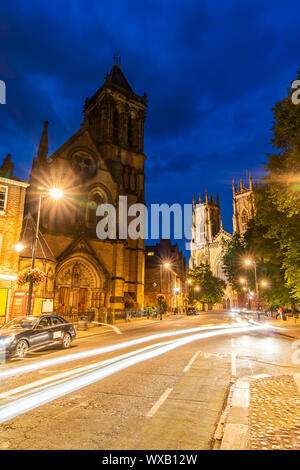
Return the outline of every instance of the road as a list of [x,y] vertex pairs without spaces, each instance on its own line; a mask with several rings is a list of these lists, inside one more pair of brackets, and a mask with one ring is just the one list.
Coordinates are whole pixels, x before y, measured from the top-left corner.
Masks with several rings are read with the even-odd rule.
[[239,323],[228,313],[211,312],[195,316],[171,316],[161,321],[137,322],[120,327],[123,334],[118,335],[111,331],[75,340],[69,351],[50,349],[30,355],[23,360],[14,360],[0,366],[0,420],[1,434],[0,449],[163,449],[212,449],[214,432],[225,403],[232,380],[241,377],[263,373],[273,375],[298,373],[300,368],[292,363],[292,340],[286,337]]

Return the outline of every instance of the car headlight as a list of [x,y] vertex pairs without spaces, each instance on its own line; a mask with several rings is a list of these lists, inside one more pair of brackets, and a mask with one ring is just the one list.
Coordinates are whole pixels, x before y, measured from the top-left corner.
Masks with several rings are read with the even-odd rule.
[[0,345],[5,346],[13,342],[15,338],[15,336],[13,335],[9,335],[11,336],[0,337]]

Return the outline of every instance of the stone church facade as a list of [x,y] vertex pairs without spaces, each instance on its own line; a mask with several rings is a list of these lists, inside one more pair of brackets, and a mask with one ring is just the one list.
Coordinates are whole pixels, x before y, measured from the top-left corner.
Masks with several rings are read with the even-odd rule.
[[[197,204],[194,195],[193,204],[193,218],[190,268],[196,267],[203,263],[208,263],[214,275],[226,281],[226,277],[223,268],[223,262],[224,242],[229,241],[233,235],[224,230],[221,218],[219,195],[215,202],[213,194],[209,200],[207,190],[203,201],[199,195],[199,201]],[[247,188],[241,178],[237,188],[233,180],[233,234],[237,233],[242,236],[246,230],[248,221],[255,215],[254,194],[254,185],[250,173],[249,180],[249,187]],[[223,303],[223,307],[228,308],[233,305],[237,305],[237,298],[228,284],[224,294]],[[218,308],[221,306],[217,305],[214,307]],[[255,187],[258,186],[256,181]]]
[[80,129],[56,151],[48,157],[48,122],[45,123],[38,153],[33,162],[26,202],[26,211],[36,220],[38,198],[40,192],[55,187],[61,188],[65,196],[56,202],[49,197],[43,197],[40,224],[41,236],[53,257],[47,279],[52,279],[50,288],[44,293],[45,297],[54,299],[54,310],[60,313],[94,311],[97,316],[106,310],[143,307],[144,273],[144,239],[113,239],[100,240],[96,234],[96,225],[99,220],[96,216],[96,207],[101,203],[111,203],[118,212],[119,196],[128,196],[128,207],[134,203],[144,203],[144,165],[145,157],[143,149],[145,116],[147,103],[146,95],[139,96],[134,93],[119,64],[115,63],[102,86],[90,99],[86,99],[84,107],[84,119]]
[[[193,198],[193,215],[192,238],[191,248],[190,267],[192,269],[198,266],[202,263],[208,263],[214,275],[226,281],[225,275],[222,268],[223,266],[222,260],[223,252],[223,243],[231,238],[231,234],[224,230],[221,218],[219,194],[215,202],[213,194],[209,200],[207,189],[204,200],[203,201],[200,193],[198,204]],[[223,307],[230,307],[230,302],[231,292],[229,287],[227,287],[223,301]],[[215,305],[216,308],[220,308],[220,305]]]

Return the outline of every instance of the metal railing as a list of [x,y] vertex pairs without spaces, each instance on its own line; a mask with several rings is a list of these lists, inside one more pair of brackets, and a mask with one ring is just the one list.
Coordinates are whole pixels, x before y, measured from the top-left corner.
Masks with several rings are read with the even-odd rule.
[[93,312],[76,312],[60,313],[56,313],[70,323],[76,323],[79,321],[86,321],[89,323],[93,321],[94,321],[95,316],[95,312],[91,311]]
[[114,319],[117,320],[121,320],[130,321],[130,319],[135,318],[140,318],[147,317],[148,315],[146,310],[115,310],[114,313]]

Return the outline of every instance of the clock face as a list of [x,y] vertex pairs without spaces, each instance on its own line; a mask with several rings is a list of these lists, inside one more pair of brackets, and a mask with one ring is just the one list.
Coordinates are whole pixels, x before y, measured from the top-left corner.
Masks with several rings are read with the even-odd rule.
[[96,163],[93,157],[87,153],[82,151],[77,151],[79,152],[74,153],[72,157],[72,166],[75,172],[81,176],[81,177],[88,178],[95,176],[97,170]]

